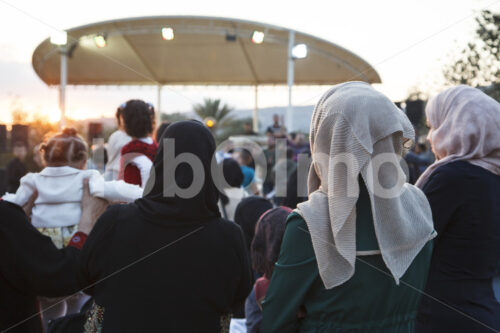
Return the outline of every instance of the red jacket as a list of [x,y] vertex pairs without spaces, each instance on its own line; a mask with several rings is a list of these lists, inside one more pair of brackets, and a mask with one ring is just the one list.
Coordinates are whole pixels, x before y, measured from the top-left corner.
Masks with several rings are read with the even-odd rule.
[[155,158],[158,147],[157,143],[153,141],[151,145],[140,140],[134,139],[121,148],[121,153],[120,168],[119,175],[119,179],[121,179],[128,183],[137,185],[142,186],[141,175],[139,169],[134,165],[130,163],[133,158],[139,155],[144,155],[150,159],[153,162]]

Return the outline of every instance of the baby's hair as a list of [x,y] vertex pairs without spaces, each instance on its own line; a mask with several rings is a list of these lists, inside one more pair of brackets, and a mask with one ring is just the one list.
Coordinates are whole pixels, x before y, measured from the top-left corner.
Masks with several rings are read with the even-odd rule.
[[88,149],[87,145],[83,139],[74,128],[65,128],[63,131],[52,136],[48,139],[46,143],[41,144],[40,149],[45,163],[50,166],[63,166],[84,161],[88,159]]
[[153,132],[155,113],[154,107],[152,105],[141,100],[130,100],[120,106],[120,114],[123,120],[123,125],[126,133],[130,136],[136,138],[141,138],[146,137]]

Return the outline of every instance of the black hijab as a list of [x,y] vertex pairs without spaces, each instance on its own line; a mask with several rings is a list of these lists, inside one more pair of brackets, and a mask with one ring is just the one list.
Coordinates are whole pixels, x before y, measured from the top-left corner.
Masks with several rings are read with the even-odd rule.
[[225,185],[226,186],[237,188],[241,187],[243,183],[244,177],[240,165],[234,159],[230,158],[225,158],[218,166],[219,168],[222,167],[222,173],[226,184],[219,186],[219,194],[222,205],[221,207],[222,209],[224,218],[227,218],[227,215],[225,207],[230,201],[228,197],[223,189]]
[[223,174],[226,181],[229,186],[232,187],[238,188],[242,186],[244,180],[244,176],[240,166],[237,161],[231,158],[227,158],[222,161]]
[[[146,219],[166,223],[171,223],[201,222],[220,217],[220,213],[217,204],[219,195],[211,174],[211,164],[215,151],[215,141],[210,131],[200,122],[193,120],[176,122],[170,125],[163,134],[161,138],[151,174],[144,191],[144,197],[135,202],[144,213]],[[164,189],[173,184],[182,189],[189,187],[192,183],[194,178],[193,168],[186,163],[175,165],[174,161],[165,159],[165,139],[175,139],[174,145],[176,159],[180,154],[189,153],[194,155],[200,160],[204,174],[204,182],[197,194],[189,198],[182,198],[177,194],[170,196],[164,196]],[[174,173],[169,173],[174,167],[176,168]]]
[[234,218],[235,223],[239,225],[243,230],[246,242],[247,248],[250,254],[250,246],[254,237],[255,231],[255,226],[262,214],[273,207],[272,203],[268,200],[262,197],[255,196],[251,196],[243,199],[236,208]]

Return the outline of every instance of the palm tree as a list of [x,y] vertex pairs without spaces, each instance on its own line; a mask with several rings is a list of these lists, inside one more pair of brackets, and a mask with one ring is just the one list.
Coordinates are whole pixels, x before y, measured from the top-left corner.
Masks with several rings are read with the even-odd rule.
[[208,118],[212,118],[215,122],[214,126],[211,129],[215,136],[218,131],[223,129],[229,127],[234,119],[230,113],[234,110],[226,104],[222,105],[220,99],[215,99],[205,98],[203,103],[198,104],[194,105],[193,109],[199,118],[203,121]]

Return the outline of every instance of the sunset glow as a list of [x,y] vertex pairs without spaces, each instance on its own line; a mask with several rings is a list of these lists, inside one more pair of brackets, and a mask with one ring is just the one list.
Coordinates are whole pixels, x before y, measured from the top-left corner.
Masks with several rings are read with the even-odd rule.
[[60,111],[59,109],[55,109],[51,108],[53,109],[46,109],[39,113],[43,116],[44,115],[48,117],[49,122],[54,123],[58,122],[60,119]]

